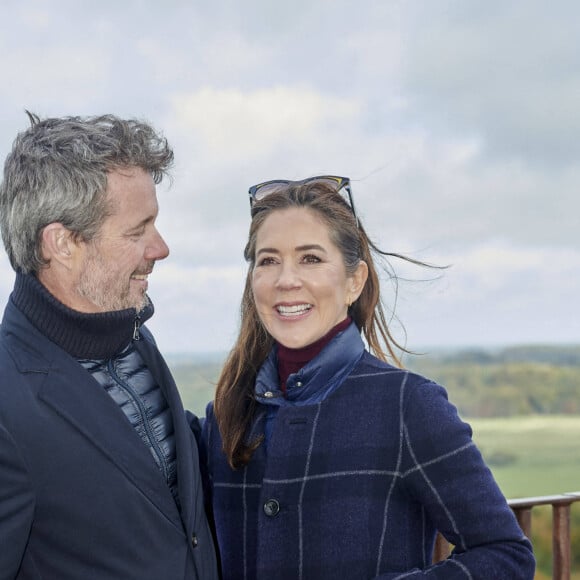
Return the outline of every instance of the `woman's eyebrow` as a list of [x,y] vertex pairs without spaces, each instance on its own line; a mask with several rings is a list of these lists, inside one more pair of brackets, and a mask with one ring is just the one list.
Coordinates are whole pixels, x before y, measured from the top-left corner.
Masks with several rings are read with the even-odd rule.
[[326,253],[326,249],[322,246],[318,244],[304,244],[306,245],[302,245],[295,248],[298,251],[305,251],[316,250],[321,251]]
[[[306,244],[305,245],[297,246],[294,250],[300,252],[304,251],[308,251],[317,250],[326,253],[326,249],[322,246],[318,244]],[[257,250],[256,255],[260,255],[262,253],[268,253],[279,254],[280,250],[273,248],[264,247]]]
[[278,249],[272,248],[264,247],[266,248],[262,248],[258,249],[256,255],[260,255],[262,253],[271,253],[278,254],[280,253]]

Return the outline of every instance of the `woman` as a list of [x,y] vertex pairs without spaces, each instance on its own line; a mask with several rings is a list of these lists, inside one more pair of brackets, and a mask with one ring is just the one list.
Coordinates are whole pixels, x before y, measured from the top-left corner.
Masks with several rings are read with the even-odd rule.
[[[324,176],[298,182],[270,181],[250,188],[252,222],[245,254],[249,267],[241,308],[241,331],[218,380],[215,402],[209,405],[203,432],[212,505],[224,579],[352,579],[439,578],[532,579],[535,566],[531,548],[471,439],[471,428],[460,420],[441,386],[386,362],[387,355],[399,364],[381,306],[378,276],[371,252],[381,253],[368,238],[355,213],[349,182],[346,178]],[[450,559],[436,565],[430,563],[437,529],[456,547]],[[365,350],[361,332],[372,354]]]

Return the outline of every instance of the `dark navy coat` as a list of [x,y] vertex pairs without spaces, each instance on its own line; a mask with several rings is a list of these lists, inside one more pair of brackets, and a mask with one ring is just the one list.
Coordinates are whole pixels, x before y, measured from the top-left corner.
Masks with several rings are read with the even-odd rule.
[[176,438],[180,511],[150,453],[115,402],[77,361],[35,329],[13,304],[9,302],[0,329],[0,580],[38,580],[183,580],[187,579],[214,580],[217,576],[213,546],[203,507],[196,442],[188,423],[173,379],[146,329],[137,347],[164,393],[171,410]]

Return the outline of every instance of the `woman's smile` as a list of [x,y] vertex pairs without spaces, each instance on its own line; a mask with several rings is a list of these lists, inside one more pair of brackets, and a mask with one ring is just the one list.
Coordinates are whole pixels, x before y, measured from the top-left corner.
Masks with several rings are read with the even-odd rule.
[[309,313],[312,308],[311,304],[300,303],[300,304],[289,305],[287,304],[278,304],[275,308],[281,317],[285,318],[294,319],[301,317]]

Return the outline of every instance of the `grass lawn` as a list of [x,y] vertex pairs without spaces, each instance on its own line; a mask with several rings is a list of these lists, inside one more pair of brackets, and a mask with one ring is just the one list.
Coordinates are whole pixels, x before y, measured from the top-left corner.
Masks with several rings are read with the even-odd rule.
[[468,420],[474,430],[474,439],[481,450],[504,494],[509,498],[551,495],[565,492],[580,491],[580,416],[570,415],[546,415],[487,419],[474,419]]

